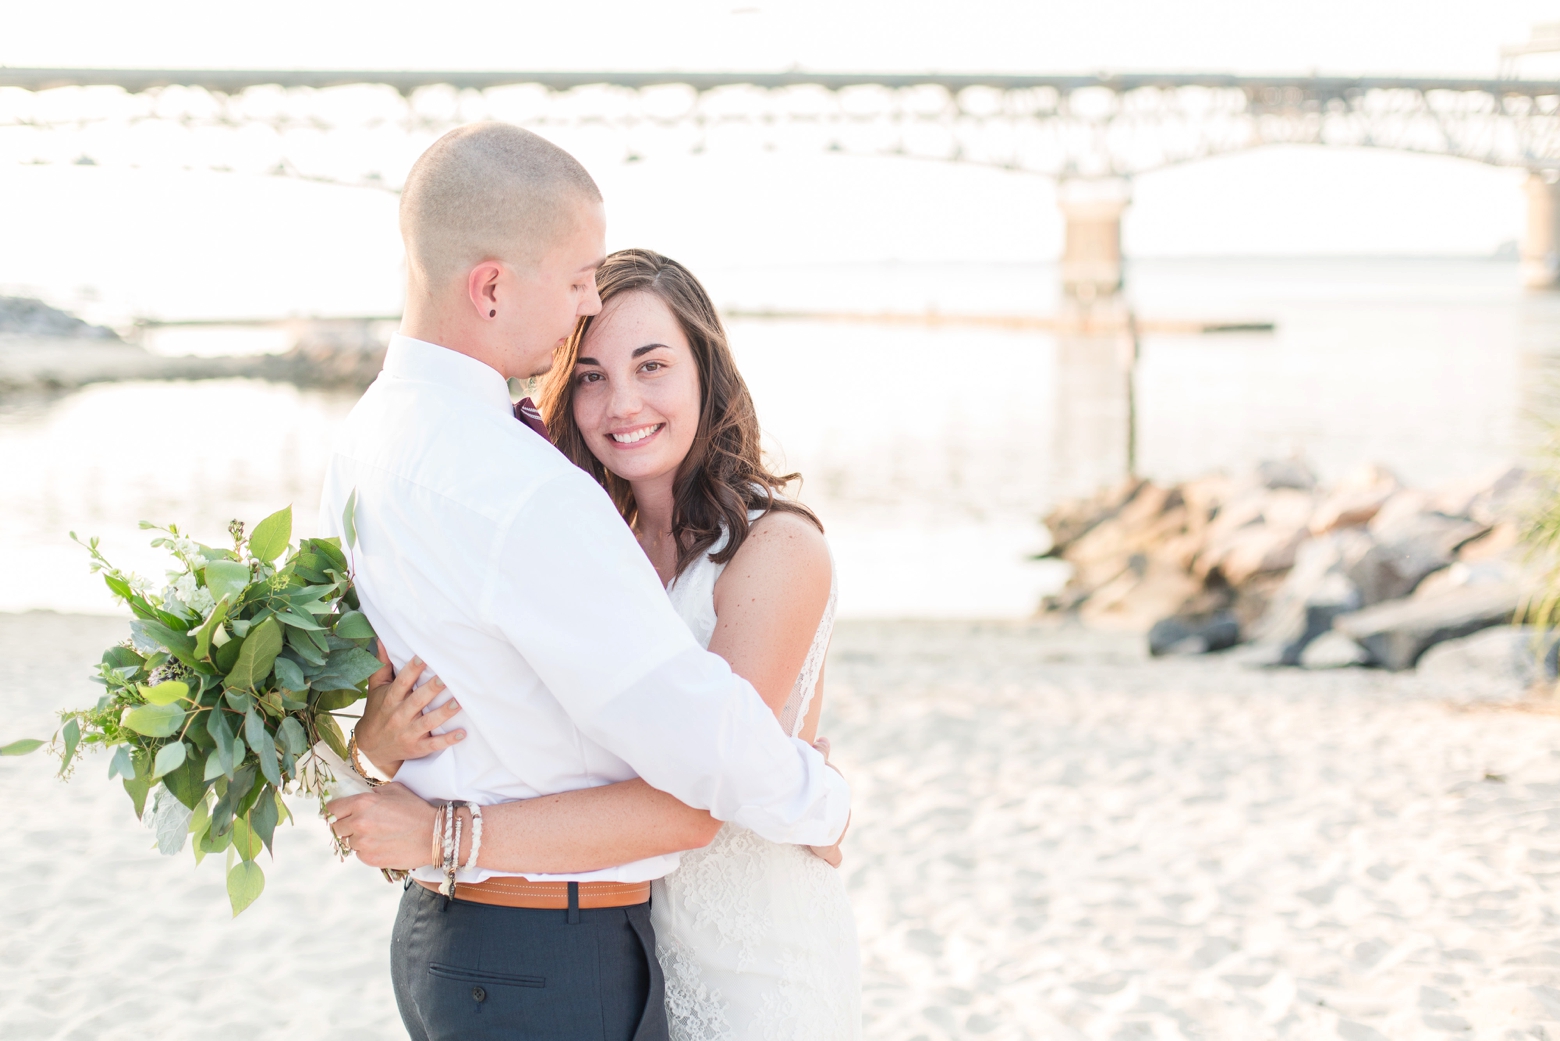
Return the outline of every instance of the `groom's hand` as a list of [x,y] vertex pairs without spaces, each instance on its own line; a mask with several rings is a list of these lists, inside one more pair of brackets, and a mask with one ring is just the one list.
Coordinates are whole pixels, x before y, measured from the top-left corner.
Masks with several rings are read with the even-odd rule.
[[333,800],[325,808],[334,818],[331,826],[344,845],[365,864],[374,867],[410,870],[430,864],[435,808],[402,785],[392,782],[379,786],[369,793]]
[[[841,865],[843,858],[841,847],[844,837],[845,831],[848,831],[850,821],[848,816],[844,830],[834,844],[828,847],[809,846],[805,847],[815,855],[822,859],[832,867],[837,868]],[[841,773],[829,760],[831,745],[827,737],[818,736],[812,745],[823,755],[827,765],[836,772]]]

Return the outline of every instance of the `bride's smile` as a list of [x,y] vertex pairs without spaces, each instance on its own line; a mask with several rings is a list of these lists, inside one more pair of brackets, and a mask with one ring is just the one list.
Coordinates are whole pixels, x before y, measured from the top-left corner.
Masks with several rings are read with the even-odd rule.
[[700,379],[687,336],[667,305],[652,292],[628,291],[612,300],[587,330],[573,368],[573,408],[577,424],[592,453],[614,474],[636,485],[636,495],[645,503],[670,496],[670,485],[693,445],[700,421]]
[[645,440],[660,432],[665,427],[665,423],[655,423],[624,432],[612,432],[610,435],[613,441],[622,446],[629,447],[642,445]]

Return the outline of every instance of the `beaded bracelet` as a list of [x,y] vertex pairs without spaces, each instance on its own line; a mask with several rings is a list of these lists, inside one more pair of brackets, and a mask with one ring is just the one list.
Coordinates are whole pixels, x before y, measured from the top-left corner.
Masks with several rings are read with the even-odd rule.
[[445,882],[441,890],[447,898],[452,898],[455,892],[457,871],[459,867],[458,853],[463,831],[463,823],[458,812],[460,808],[468,806],[464,801],[454,801],[446,805],[442,864],[445,875]]
[[354,726],[353,730],[349,737],[348,750],[350,763],[368,785],[371,788],[377,787],[385,782],[374,776],[371,771],[364,766],[361,757]]
[[481,806],[474,802],[469,804],[472,816],[471,847],[468,859],[465,865],[466,870],[476,870],[482,836],[483,822]]

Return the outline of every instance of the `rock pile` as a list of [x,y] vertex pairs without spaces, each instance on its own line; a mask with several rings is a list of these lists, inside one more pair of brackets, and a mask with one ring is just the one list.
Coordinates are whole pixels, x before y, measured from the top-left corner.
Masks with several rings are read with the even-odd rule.
[[92,325],[68,313],[49,306],[34,298],[0,296],[0,336],[51,337],[86,339],[119,340],[118,335],[108,328]]
[[1382,466],[1364,466],[1324,489],[1306,464],[1293,460],[1265,463],[1242,481],[1217,475],[1168,486],[1134,478],[1085,500],[1064,503],[1044,519],[1054,541],[1049,553],[1074,565],[1069,585],[1043,605],[1044,611],[1075,613],[1091,625],[1147,631],[1151,653],[1206,653],[1245,644],[1238,653],[1253,664],[1319,667],[1360,664],[1396,669],[1412,668],[1429,647],[1511,621],[1533,583],[1518,537],[1523,502],[1538,492],[1537,479],[1515,467],[1490,478],[1427,491],[1407,487]]

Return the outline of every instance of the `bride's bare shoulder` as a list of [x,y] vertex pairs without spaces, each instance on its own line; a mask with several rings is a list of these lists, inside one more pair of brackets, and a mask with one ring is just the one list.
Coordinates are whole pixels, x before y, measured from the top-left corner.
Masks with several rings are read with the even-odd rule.
[[818,527],[804,515],[788,511],[773,510],[754,520],[748,536],[733,558],[722,578],[730,576],[742,585],[779,583],[807,600],[827,598],[832,579],[832,564],[827,542]]

